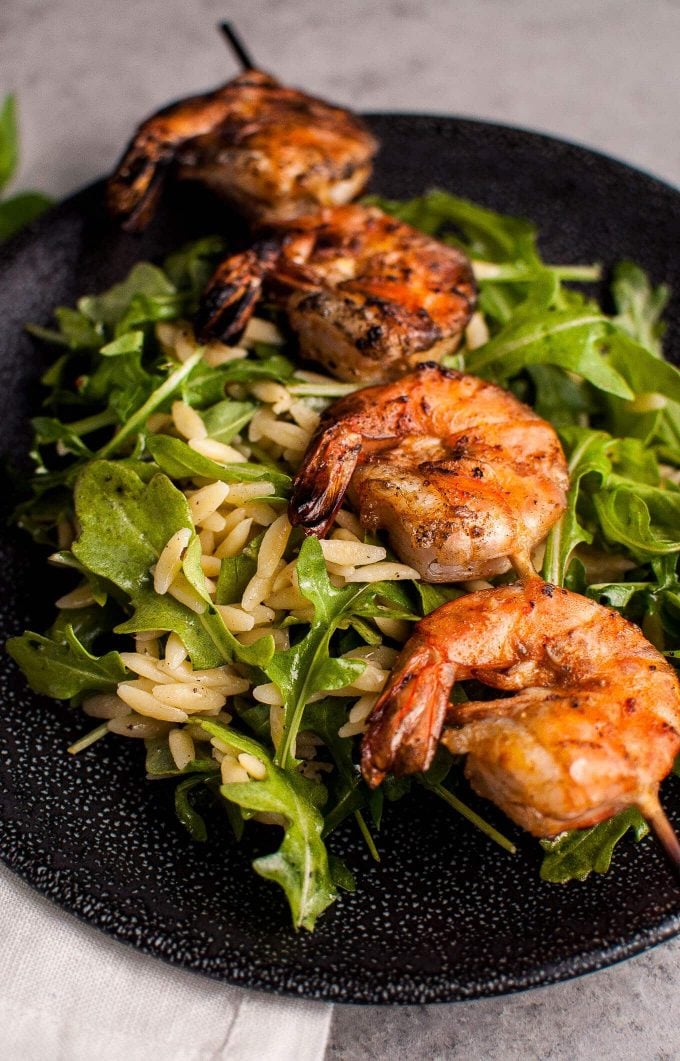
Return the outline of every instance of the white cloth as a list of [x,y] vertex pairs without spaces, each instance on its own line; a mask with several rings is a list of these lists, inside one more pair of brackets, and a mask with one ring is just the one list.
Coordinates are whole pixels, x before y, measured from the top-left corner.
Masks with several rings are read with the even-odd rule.
[[4,1061],[192,1061],[320,1061],[324,1056],[331,1018],[331,1005],[266,995],[230,987],[172,967],[115,942],[60,910],[0,864],[0,1058]]

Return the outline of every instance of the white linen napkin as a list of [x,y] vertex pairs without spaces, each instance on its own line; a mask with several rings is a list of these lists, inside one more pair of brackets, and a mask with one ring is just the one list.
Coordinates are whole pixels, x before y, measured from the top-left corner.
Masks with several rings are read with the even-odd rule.
[[5,1061],[169,1061],[320,1061],[325,1055],[332,1005],[273,996],[230,987],[173,967],[119,944],[60,910],[0,864],[0,1057]]

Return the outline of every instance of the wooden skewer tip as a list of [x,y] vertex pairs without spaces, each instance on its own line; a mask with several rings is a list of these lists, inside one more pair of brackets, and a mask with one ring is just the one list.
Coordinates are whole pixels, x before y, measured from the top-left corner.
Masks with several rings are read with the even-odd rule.
[[218,28],[227,41],[244,71],[256,69],[254,62],[234,28],[228,20],[220,23]]
[[650,794],[640,803],[639,808],[649,825],[656,839],[660,845],[675,875],[680,883],[680,840],[655,794]]

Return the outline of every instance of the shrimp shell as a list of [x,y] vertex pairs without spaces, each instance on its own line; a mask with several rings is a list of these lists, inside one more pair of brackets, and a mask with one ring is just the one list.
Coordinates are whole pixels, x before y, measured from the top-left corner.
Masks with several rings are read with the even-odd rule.
[[[652,819],[658,814],[658,785],[671,768],[680,747],[680,684],[674,670],[635,626],[615,612],[581,596],[534,578],[523,583],[473,593],[440,607],[420,622],[400,655],[388,685],[370,717],[362,749],[362,773],[371,786],[379,784],[387,772],[410,773],[428,768],[444,724],[443,743],[453,754],[467,754],[466,774],[476,792],[495,803],[514,821],[536,836],[552,836],[563,830],[589,827],[634,804]],[[454,682],[473,679],[513,695],[495,700],[450,704],[449,695]]]
[[386,529],[397,556],[433,583],[485,578],[507,571],[513,561],[521,570],[531,570],[528,557],[565,509],[568,472],[563,452],[553,428],[505,390],[478,379],[427,362],[394,383],[362,389],[336,402],[325,413],[295,479],[289,510],[290,523],[302,526],[306,533],[324,537],[347,492],[367,530]]
[[[299,339],[301,356],[321,364],[339,379],[367,382],[397,377],[423,358],[438,359],[455,349],[475,307],[476,290],[470,262],[459,249],[444,244],[375,208],[355,204],[324,210],[279,227],[246,252],[229,257],[217,269],[206,290],[196,321],[197,332],[203,340],[215,337],[228,338],[238,334],[246,322],[237,290],[246,289],[254,294],[260,286],[286,310],[291,327]],[[272,252],[278,240],[278,256]]]
[[107,206],[127,230],[138,231],[146,227],[154,213],[169,167],[176,162],[180,176],[202,181],[230,201],[250,219],[267,222],[291,218],[328,204],[344,203],[360,193],[371,172],[371,160],[379,146],[362,121],[352,113],[285,86],[266,73],[250,69],[211,92],[183,99],[157,112],[140,125],[107,185]]

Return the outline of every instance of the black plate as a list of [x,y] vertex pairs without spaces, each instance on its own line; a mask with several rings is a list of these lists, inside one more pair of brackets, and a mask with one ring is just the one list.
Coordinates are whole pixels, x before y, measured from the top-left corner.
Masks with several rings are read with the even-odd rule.
[[[6,664],[1,675],[1,857],[10,867],[65,909],[150,954],[231,983],[314,998],[365,1003],[446,1001],[501,993],[555,981],[610,964],[680,932],[680,894],[652,842],[621,844],[609,875],[562,887],[539,882],[537,845],[520,837],[521,855],[509,857],[426,793],[389,809],[379,841],[383,862],[372,863],[352,827],[332,839],[357,872],[358,892],[344,896],[320,921],[314,935],[292,932],[282,894],[252,873],[249,863],[267,833],[262,829],[238,847],[218,818],[208,845],[193,844],[173,816],[171,783],[144,781],[141,749],[135,742],[112,738],[73,760],[64,747],[85,729],[82,718],[29,693],[13,666]],[[679,193],[651,178],[582,148],[511,128],[446,118],[380,115],[370,120],[383,145],[373,188],[403,198],[438,185],[505,212],[528,216],[539,225],[543,253],[553,262],[613,262],[629,256],[680,293]],[[157,257],[186,238],[215,230],[218,222],[190,192],[177,192],[142,240],[113,231],[103,217],[99,184],[60,205],[6,249],[0,287],[0,441],[15,453],[28,447],[26,416],[37,409],[40,350],[22,333],[23,321],[47,322],[53,306],[112,283],[138,258]],[[3,637],[45,623],[51,591],[39,551],[10,531],[1,543],[0,632]],[[680,790],[670,781],[663,792],[671,817],[680,825]],[[669,307],[668,348],[678,343],[678,297]],[[494,819],[507,832],[516,833],[500,816]]]

